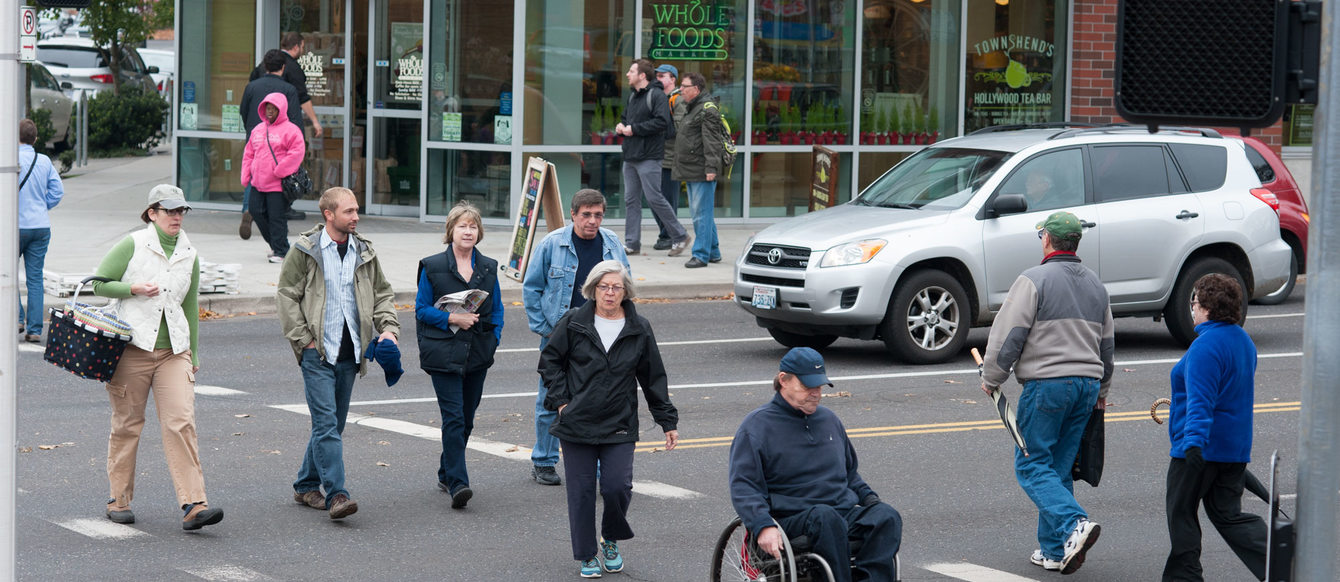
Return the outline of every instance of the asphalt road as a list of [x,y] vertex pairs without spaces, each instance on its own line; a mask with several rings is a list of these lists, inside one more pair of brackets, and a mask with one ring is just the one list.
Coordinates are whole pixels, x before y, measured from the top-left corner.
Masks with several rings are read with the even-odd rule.
[[[407,373],[395,387],[388,388],[379,369],[357,382],[345,445],[348,485],[361,510],[341,523],[291,501],[291,485],[309,433],[299,370],[272,317],[239,317],[202,323],[197,418],[210,502],[227,513],[221,524],[183,533],[154,420],[149,421],[140,448],[134,525],[115,527],[103,517],[108,404],[102,387],[46,364],[34,347],[20,351],[18,574],[22,580],[576,580],[568,539],[564,489],[537,485],[528,477],[538,341],[526,328],[521,306],[508,305],[503,341],[477,416],[473,447],[467,456],[475,496],[464,511],[453,510],[436,485],[438,417],[430,381],[417,367],[412,311],[401,312]],[[1029,564],[1037,514],[1013,478],[1011,443],[977,385],[974,365],[966,352],[949,365],[913,367],[890,363],[878,343],[841,340],[825,351],[834,389],[823,403],[837,412],[855,438],[864,478],[904,515],[903,576],[906,580],[1046,580],[1058,576]],[[771,398],[770,379],[783,352],[742,310],[727,301],[642,304],[639,309],[654,325],[681,417],[681,447],[672,452],[657,451],[662,436],[643,407],[631,518],[637,537],[622,544],[628,568],[606,579],[674,581],[705,579],[714,539],[733,515],[727,492],[726,450],[742,416]],[[1160,573],[1168,546],[1163,509],[1167,430],[1147,417],[1151,401],[1168,394],[1168,372],[1182,352],[1159,322],[1121,318],[1117,324],[1117,369],[1109,411],[1106,469],[1101,488],[1077,484],[1079,500],[1103,527],[1103,536],[1073,580],[1152,580]],[[1282,454],[1282,491],[1294,494],[1304,288],[1283,306],[1252,308],[1247,326],[1260,351],[1253,470],[1266,479],[1271,450]],[[1204,561],[1207,580],[1251,580],[1250,576],[1206,521]],[[984,347],[987,330],[973,330],[969,345]],[[1246,509],[1264,514],[1265,505],[1249,499]]]

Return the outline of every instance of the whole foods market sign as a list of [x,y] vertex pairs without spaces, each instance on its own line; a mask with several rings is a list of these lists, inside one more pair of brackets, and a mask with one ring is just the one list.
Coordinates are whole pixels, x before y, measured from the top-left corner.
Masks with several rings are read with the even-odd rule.
[[653,20],[651,46],[647,56],[656,60],[714,61],[728,59],[727,41],[732,22],[734,9],[730,6],[720,5],[694,0],[681,3],[659,3],[650,5]]

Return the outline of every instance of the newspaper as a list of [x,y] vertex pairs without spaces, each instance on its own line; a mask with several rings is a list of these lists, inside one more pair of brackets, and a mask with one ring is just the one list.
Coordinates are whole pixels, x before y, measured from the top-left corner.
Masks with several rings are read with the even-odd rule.
[[[458,313],[474,313],[489,298],[489,292],[477,289],[471,289],[444,295],[435,302],[434,307],[449,314]],[[450,330],[454,333],[460,330],[458,325],[449,325]]]

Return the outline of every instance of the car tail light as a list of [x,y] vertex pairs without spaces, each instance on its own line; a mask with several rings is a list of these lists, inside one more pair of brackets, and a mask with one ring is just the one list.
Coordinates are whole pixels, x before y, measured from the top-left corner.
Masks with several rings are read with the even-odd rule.
[[111,74],[96,74],[90,76],[91,80],[99,83],[110,84],[113,82],[113,78]]
[[157,83],[157,90],[161,93],[163,90],[163,82],[161,81]]
[[1255,188],[1250,190],[1251,194],[1273,209],[1277,214],[1279,213],[1280,203],[1276,195],[1268,189],[1264,188]]

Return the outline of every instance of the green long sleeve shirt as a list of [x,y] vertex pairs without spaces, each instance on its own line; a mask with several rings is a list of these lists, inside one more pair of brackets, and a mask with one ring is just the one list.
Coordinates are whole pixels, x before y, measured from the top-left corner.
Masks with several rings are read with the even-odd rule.
[[[103,259],[94,274],[114,280],[109,282],[93,282],[93,290],[96,295],[110,298],[123,299],[132,297],[131,287],[134,282],[125,282],[121,280],[135,251],[135,245],[132,237],[127,236],[115,245]],[[198,255],[193,266],[190,290],[181,304],[188,323],[193,366],[199,366],[198,335],[198,294],[200,270]],[[168,257],[172,257],[178,237],[168,235],[154,225],[161,246]],[[172,348],[167,322],[164,316],[155,344],[156,349]]]

